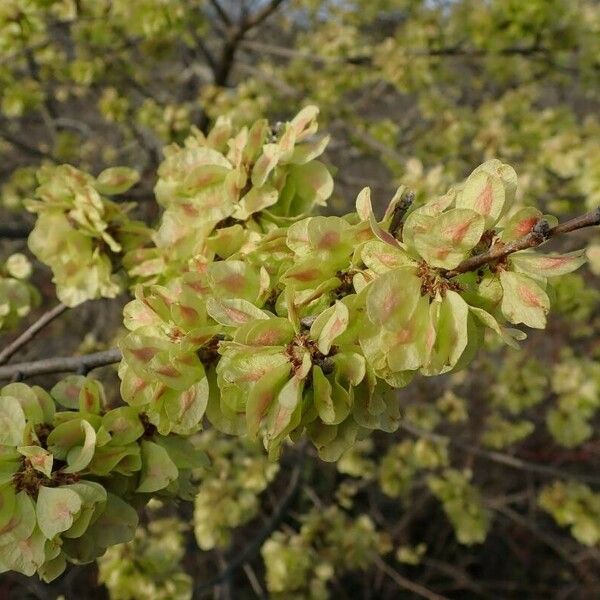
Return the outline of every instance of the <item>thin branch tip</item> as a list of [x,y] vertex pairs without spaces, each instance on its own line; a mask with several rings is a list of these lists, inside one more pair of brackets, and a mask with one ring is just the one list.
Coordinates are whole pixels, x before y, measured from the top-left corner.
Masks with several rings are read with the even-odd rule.
[[509,243],[499,243],[493,246],[487,252],[468,257],[455,268],[442,273],[448,279],[470,271],[475,271],[486,264],[500,260],[516,252],[539,246],[554,237],[588,227],[600,225],[600,206],[592,211],[551,227],[546,219],[540,219],[534,226],[529,233]]
[[83,372],[84,368],[86,373],[97,368],[117,363],[122,359],[122,352],[117,348],[112,348],[104,351],[79,356],[69,357],[55,357],[8,365],[0,366],[0,381],[5,380],[11,380],[15,377],[20,377],[24,379],[32,376],[39,375],[72,372]]
[[533,226],[532,233],[546,241],[550,235],[551,229],[549,222],[545,219],[541,219]]
[[4,364],[17,352],[23,347],[51,322],[67,310],[68,306],[60,303],[46,312],[35,322],[3,349],[0,352],[0,365]]

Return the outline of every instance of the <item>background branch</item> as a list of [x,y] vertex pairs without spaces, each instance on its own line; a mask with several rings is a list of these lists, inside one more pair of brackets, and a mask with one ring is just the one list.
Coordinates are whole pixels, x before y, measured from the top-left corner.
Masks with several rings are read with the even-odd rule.
[[542,475],[564,479],[572,479],[594,484],[600,485],[600,477],[596,477],[592,475],[577,475],[566,472],[560,469],[523,460],[511,455],[495,451],[487,450],[478,446],[462,442],[454,438],[430,432],[417,427],[406,422],[401,422],[400,427],[403,430],[418,438],[424,438],[439,442],[447,442],[451,445],[481,457],[514,469],[537,473]]
[[[282,5],[285,0],[272,0],[260,10],[244,19],[235,27],[229,17],[217,0],[212,0],[213,5],[227,26],[224,43],[218,61],[208,61],[213,73],[213,84],[219,87],[227,86],[234,64],[236,54],[245,36],[249,31],[258,26],[270,16]],[[199,121],[199,128],[206,133],[209,121],[208,116],[204,110]]]
[[50,358],[27,362],[13,364],[0,367],[0,380],[8,380],[26,378],[35,375],[54,373],[73,372],[77,372],[86,373],[93,369],[119,362],[122,357],[121,351],[117,348],[113,348],[108,350],[80,356],[70,357],[62,357]]
[[578,217],[577,217],[549,229],[547,221],[539,220],[530,233],[508,244],[498,243],[486,252],[468,258],[463,261],[454,269],[444,272],[445,278],[451,278],[469,271],[474,271],[488,263],[500,260],[515,252],[539,246],[553,237],[587,227],[600,225],[600,208]]
[[407,579],[386,563],[379,555],[374,555],[374,562],[378,569],[379,569],[389,577],[400,587],[428,600],[450,600],[446,597],[438,594],[417,583]]
[[0,353],[0,365],[4,364],[20,349],[24,346],[32,339],[45,327],[57,317],[67,310],[67,306],[61,303],[56,306],[45,313],[27,329],[13,341],[4,348]]
[[232,21],[229,15],[221,5],[219,0],[210,0],[210,4],[212,5],[219,17],[226,26],[232,26]]
[[300,485],[303,453],[300,456],[300,461],[294,468],[288,485],[279,503],[276,507],[271,517],[261,530],[257,534],[243,549],[234,556],[225,569],[211,580],[196,587],[194,591],[194,599],[200,598],[202,594],[210,590],[230,577],[235,571],[243,566],[260,548],[267,539],[277,528],[283,519]]

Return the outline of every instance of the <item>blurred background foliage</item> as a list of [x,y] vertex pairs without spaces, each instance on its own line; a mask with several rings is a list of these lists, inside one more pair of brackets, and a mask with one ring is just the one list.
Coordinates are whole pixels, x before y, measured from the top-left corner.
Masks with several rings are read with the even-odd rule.
[[[137,217],[154,224],[159,212],[152,192],[163,145],[184,140],[194,125],[205,131],[221,116],[240,127],[263,117],[286,120],[309,102],[321,107],[320,124],[333,138],[323,158],[338,173],[329,212],[345,213],[361,187],[371,185],[380,209],[401,183],[414,190],[421,201],[439,193],[493,156],[512,164],[519,174],[519,198],[565,217],[600,205],[600,3],[596,0],[52,0],[3,0],[0,4],[0,329],[10,329],[31,318],[53,293],[48,271],[26,256],[26,238],[34,220],[22,207],[37,185],[36,172],[42,166],[67,162],[96,174],[116,164],[131,166],[143,175],[127,197],[138,202]],[[600,439],[597,435],[600,409],[600,236],[588,238],[589,268],[563,278],[556,288],[549,330],[533,334],[520,352],[489,348],[466,373],[416,381],[398,394],[404,419],[396,435],[378,433],[356,445],[334,465],[322,463],[305,447],[290,449],[276,467],[258,446],[207,431],[198,440],[209,456],[194,503],[154,504],[142,515],[144,524],[133,542],[110,550],[95,567],[74,567],[50,586],[10,574],[0,576],[0,597],[23,598],[94,598],[227,599],[426,598],[598,598],[600,594]],[[118,333],[122,301],[96,301],[76,308],[51,325],[22,358],[104,348]],[[115,374],[105,369],[106,388],[117,394]],[[562,251],[579,246],[581,237],[562,241]]]

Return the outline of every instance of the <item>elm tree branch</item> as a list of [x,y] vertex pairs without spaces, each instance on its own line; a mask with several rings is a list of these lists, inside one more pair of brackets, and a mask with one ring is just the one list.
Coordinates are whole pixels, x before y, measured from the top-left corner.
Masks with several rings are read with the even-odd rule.
[[445,596],[443,596],[432,591],[420,584],[407,579],[390,566],[377,554],[372,557],[377,568],[393,580],[400,588],[405,589],[427,600],[450,600]]
[[44,328],[56,318],[68,309],[67,305],[60,303],[46,312],[36,321],[20,335],[3,349],[0,353],[0,365],[5,364],[12,356],[32,339]]
[[15,147],[31,156],[36,158],[49,160],[56,164],[60,162],[52,153],[43,151],[36,147],[28,144],[5,130],[0,130],[0,137]]
[[198,35],[194,32],[192,32],[195,41],[199,50],[202,54],[206,60],[210,69],[214,73],[217,68],[217,62],[213,54],[205,43],[203,39]]
[[600,208],[575,218],[551,228],[547,221],[542,219],[534,226],[531,232],[512,242],[505,244],[500,243],[493,246],[486,252],[472,256],[464,260],[454,269],[444,272],[445,278],[451,278],[469,271],[474,271],[487,264],[502,259],[515,252],[539,246],[553,237],[589,227],[600,225]]
[[[286,0],[272,0],[260,10],[253,14],[243,19],[236,26],[232,21],[217,0],[212,0],[212,4],[227,27],[226,38],[219,59],[209,66],[213,69],[215,85],[222,87],[226,86],[234,64],[236,54],[241,43],[248,32],[258,26],[271,16]],[[202,125],[207,126],[203,122]]]
[[258,11],[243,21],[242,26],[244,33],[259,25],[278,9],[286,0],[272,0],[267,4],[259,11]]
[[[218,0],[212,0],[213,6],[226,25],[225,40],[218,60],[210,65],[213,72],[213,82],[217,87],[226,87],[234,65],[236,54],[241,43],[249,31],[257,27],[267,19],[282,5],[285,0],[272,0],[255,13],[244,18],[236,25],[232,23],[231,18],[224,11]],[[206,133],[209,120],[204,111],[199,122],[199,128]]]
[[248,32],[252,29],[258,26],[277,10],[285,0],[272,0],[260,10],[243,20],[236,27],[229,26],[227,38],[223,47],[220,59],[217,65],[214,77],[214,83],[218,86],[226,86],[233,67],[235,56],[240,44]]
[[[550,55],[550,49],[537,46],[511,46],[495,50],[487,49],[467,48],[460,46],[432,49],[406,49],[406,56],[417,58],[438,58],[453,57],[480,58],[497,55],[501,56],[544,57]],[[279,46],[253,40],[243,41],[243,45],[249,49],[284,58],[307,60],[317,64],[346,64],[362,66],[374,66],[374,58],[368,54],[359,54],[342,58],[335,58],[322,56],[313,53]]]
[[225,569],[211,580],[205,583],[200,583],[194,590],[194,598],[199,598],[205,593],[209,591],[227,579],[256,554],[262,545],[277,528],[285,517],[286,513],[300,486],[302,465],[304,456],[302,452],[292,473],[287,487],[283,494],[270,519],[251,541],[234,556]]
[[108,350],[80,356],[70,357],[61,357],[49,358],[33,361],[0,366],[0,381],[18,379],[22,379],[36,375],[55,373],[73,372],[86,373],[93,369],[119,362],[122,357],[121,351],[117,348],[113,348]]
[[232,25],[232,21],[229,15],[221,5],[219,0],[210,0],[210,4],[212,5],[222,22],[228,27]]
[[423,438],[438,442],[447,442],[451,445],[480,457],[517,470],[537,473],[541,475],[563,479],[573,479],[592,484],[600,484],[600,478],[592,475],[587,475],[571,474],[560,469],[523,460],[511,455],[495,451],[487,450],[471,444],[465,443],[453,438],[426,431],[422,429],[402,421],[399,428],[416,437]]

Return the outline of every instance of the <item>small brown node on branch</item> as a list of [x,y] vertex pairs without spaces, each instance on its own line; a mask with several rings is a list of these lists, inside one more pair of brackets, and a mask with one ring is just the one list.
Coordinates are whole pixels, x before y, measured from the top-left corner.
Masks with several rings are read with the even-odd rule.
[[[37,498],[40,487],[56,487],[64,485],[69,485],[78,482],[80,478],[78,474],[74,473],[65,473],[62,466],[52,473],[50,478],[34,468],[31,459],[23,457],[20,469],[13,476],[13,483],[17,492],[21,491],[25,491],[30,497]],[[55,461],[56,464],[63,461]]]
[[37,437],[42,448],[47,448],[47,438],[50,433],[52,429],[51,425],[45,423],[42,423],[35,425],[34,430]]
[[353,281],[354,272],[352,270],[340,271],[335,274],[341,282],[339,286],[335,290],[334,294],[337,299],[340,299],[354,292]]
[[209,367],[218,361],[219,357],[218,348],[219,350],[219,344],[223,337],[222,335],[215,335],[205,344],[197,350],[197,355],[204,366]]
[[156,426],[150,423],[148,416],[144,413],[140,413],[139,418],[142,425],[144,429],[143,437],[148,438],[152,438],[156,434],[157,430]]
[[295,373],[302,368],[302,357],[303,353],[297,350],[304,349],[308,350],[312,363],[321,367],[325,373],[333,371],[333,363],[330,357],[337,353],[337,348],[334,346],[331,347],[329,353],[326,355],[319,350],[317,342],[309,337],[309,332],[303,332],[296,336],[286,347],[285,353],[289,360]]
[[444,297],[448,290],[459,292],[462,290],[461,286],[456,282],[446,279],[438,270],[431,267],[425,261],[421,261],[418,266],[417,271],[417,276],[422,280],[421,289],[421,296],[428,296],[432,299],[438,296]]
[[483,233],[481,238],[476,248],[482,252],[489,250],[495,237],[496,237],[497,233],[494,229],[488,229]]
[[540,239],[540,243],[545,240],[549,238],[551,233],[551,229],[550,225],[546,219],[541,219],[533,226],[532,231],[533,234]]

